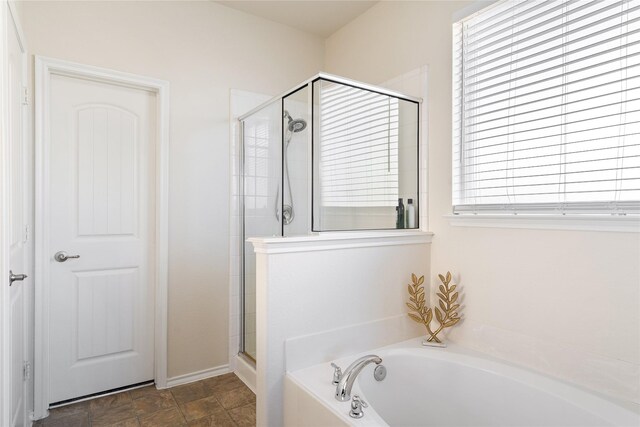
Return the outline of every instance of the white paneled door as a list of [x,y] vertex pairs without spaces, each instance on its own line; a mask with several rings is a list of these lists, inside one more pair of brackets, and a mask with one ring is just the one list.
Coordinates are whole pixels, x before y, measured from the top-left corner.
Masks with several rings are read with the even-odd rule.
[[119,85],[53,74],[50,83],[50,139],[48,197],[50,219],[48,254],[49,260],[49,310],[50,404],[154,379],[154,304],[155,166],[156,97],[154,93]]
[[27,360],[26,344],[27,316],[26,287],[32,284],[32,278],[27,278],[25,274],[27,270],[27,238],[26,234],[28,189],[26,183],[26,139],[24,133],[25,98],[23,82],[24,68],[23,53],[13,21],[9,13],[6,21],[8,60],[8,92],[9,104],[8,108],[9,184],[8,210],[9,218],[9,266],[11,274],[8,281],[2,281],[3,286],[9,285],[10,363],[10,390],[11,426],[27,426],[26,392],[27,378],[25,369]]

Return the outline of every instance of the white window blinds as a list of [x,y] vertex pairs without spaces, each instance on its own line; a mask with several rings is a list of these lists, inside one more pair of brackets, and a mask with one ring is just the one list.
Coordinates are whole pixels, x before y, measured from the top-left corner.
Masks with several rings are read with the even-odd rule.
[[455,213],[475,212],[638,213],[640,206],[640,0],[597,1],[579,0],[536,1],[526,0],[503,0],[455,24],[453,28],[453,202]]
[[398,199],[398,99],[392,97],[345,85],[322,82],[319,94],[319,166],[320,178],[319,182],[322,206],[341,207],[378,207],[397,206]]

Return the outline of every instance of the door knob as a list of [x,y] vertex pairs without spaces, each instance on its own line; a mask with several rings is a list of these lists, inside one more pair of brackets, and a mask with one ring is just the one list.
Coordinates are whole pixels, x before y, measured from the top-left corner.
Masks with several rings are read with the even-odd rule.
[[10,269],[9,281],[10,279],[9,286],[11,286],[12,285],[14,281],[22,281],[28,277],[27,275],[23,274],[14,274]]
[[68,260],[69,259],[75,259],[80,258],[80,255],[69,255],[65,252],[64,251],[60,251],[55,254],[54,255],[54,259],[58,262],[64,262]]

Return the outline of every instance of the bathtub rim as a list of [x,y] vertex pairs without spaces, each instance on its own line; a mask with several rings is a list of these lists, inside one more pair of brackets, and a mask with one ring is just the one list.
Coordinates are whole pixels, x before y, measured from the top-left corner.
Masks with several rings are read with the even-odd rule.
[[[640,405],[630,401],[621,400],[578,385],[487,354],[450,342],[446,348],[426,347],[421,345],[423,338],[419,337],[347,356],[294,371],[285,373],[288,377],[317,400],[326,408],[332,411],[350,426],[389,426],[372,405],[365,409],[365,417],[358,420],[348,417],[349,402],[339,402],[333,398],[335,386],[331,385],[331,361],[344,368],[357,358],[369,354],[376,354],[383,358],[383,365],[385,356],[405,354],[434,359],[461,365],[507,378],[552,396],[564,402],[576,406],[598,418],[615,425],[629,425],[627,421],[635,421],[634,426],[640,421]],[[356,380],[351,395],[359,394],[367,401],[366,393],[361,389],[360,382]],[[606,418],[598,413],[603,410],[607,412]]]

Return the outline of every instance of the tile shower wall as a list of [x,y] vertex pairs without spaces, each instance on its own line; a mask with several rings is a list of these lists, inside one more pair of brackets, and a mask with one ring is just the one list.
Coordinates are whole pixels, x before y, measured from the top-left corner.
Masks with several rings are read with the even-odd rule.
[[[285,101],[285,107],[293,119],[302,119],[306,121],[308,125],[306,129],[300,132],[293,133],[287,152],[287,156],[289,172],[290,177],[295,218],[290,224],[285,226],[285,236],[305,235],[309,233],[310,227],[310,216],[309,212],[310,200],[309,196],[310,186],[309,180],[310,174],[309,168],[310,160],[310,122],[308,102],[303,102],[295,99],[287,98]],[[304,90],[304,96],[306,97],[307,90]]]

